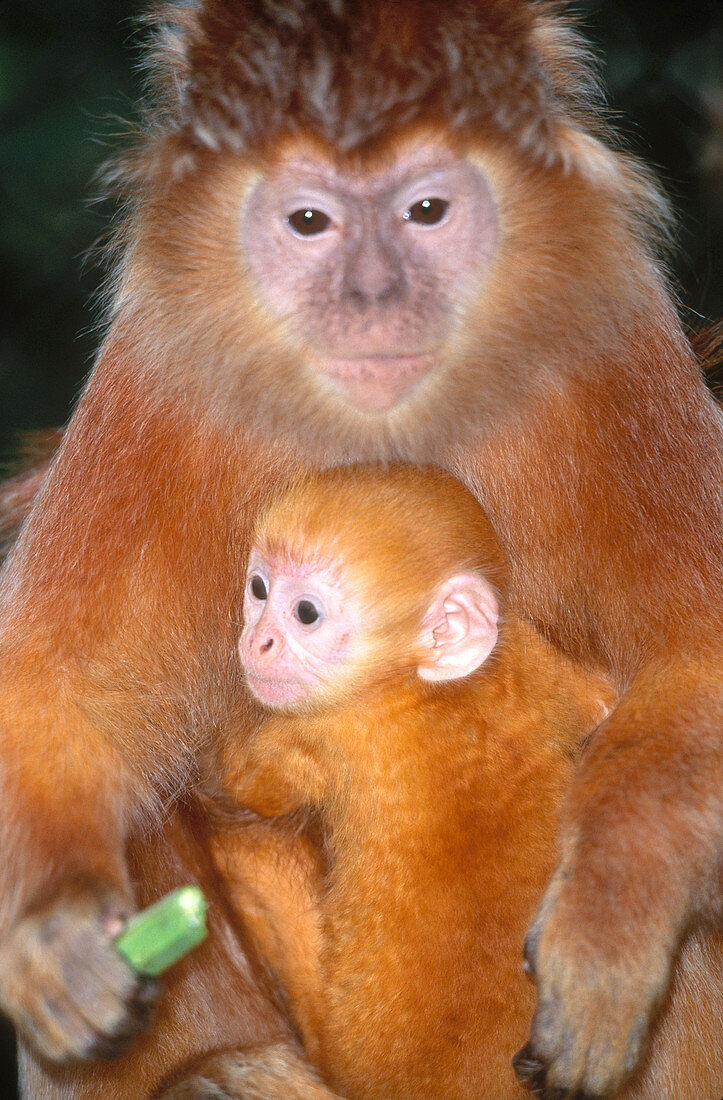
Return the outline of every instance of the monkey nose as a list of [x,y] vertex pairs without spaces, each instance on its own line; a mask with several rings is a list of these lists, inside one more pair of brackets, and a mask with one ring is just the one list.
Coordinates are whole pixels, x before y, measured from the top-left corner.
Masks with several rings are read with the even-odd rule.
[[260,652],[265,653],[269,652],[272,648],[274,644],[274,640],[273,637],[268,637],[266,641],[262,642],[260,646]]

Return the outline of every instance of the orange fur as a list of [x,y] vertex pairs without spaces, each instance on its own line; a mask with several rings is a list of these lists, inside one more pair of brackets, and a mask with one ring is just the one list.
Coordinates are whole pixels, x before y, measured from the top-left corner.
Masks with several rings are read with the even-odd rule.
[[[360,666],[343,702],[270,717],[248,747],[230,740],[225,753],[228,784],[240,802],[263,815],[310,814],[321,837],[322,864],[304,833],[275,835],[272,821],[219,831],[214,841],[217,860],[259,945],[282,982],[308,1054],[331,1087],[347,1098],[475,1097],[504,1100],[525,1094],[512,1069],[512,1057],[525,1035],[534,990],[520,967],[521,944],[541,890],[554,866],[558,815],[583,740],[614,702],[609,686],[566,661],[515,615],[504,624],[498,647],[481,671],[465,683],[429,687],[415,676],[414,638],[438,578],[490,562],[504,586],[497,544],[478,507],[449,478],[396,468],[388,472],[336,471],[287,492],[260,521],[256,546],[271,547],[294,567],[321,557],[344,570],[345,583],[364,591],[372,623],[380,600],[388,630],[373,635],[382,649],[372,667]],[[673,1094],[677,1100],[718,1100],[723,1071],[718,1035],[723,1004],[721,939],[710,935],[685,946],[670,1000],[658,1022],[651,1050],[635,1082],[619,1094],[630,1100]],[[279,896],[263,874],[273,847],[288,868],[288,889]],[[217,1081],[223,1059],[201,1066],[198,1077]]]
[[[253,743],[237,789],[241,801],[262,813],[277,806],[280,789],[286,794],[286,811],[309,805],[322,811],[331,867],[322,899],[321,989],[307,991],[294,1007],[302,1036],[330,1084],[347,1097],[487,1097],[499,1100],[523,1093],[512,1071],[512,1055],[524,1039],[535,991],[520,967],[521,945],[539,895],[554,866],[556,810],[572,769],[572,752],[579,736],[593,725],[600,710],[585,697],[575,706],[574,682],[567,668],[555,675],[555,658],[531,632],[510,623],[488,675],[452,691],[439,692],[396,678],[376,692],[359,691],[332,715],[271,719]],[[287,765],[299,754],[318,770],[322,795],[299,782],[299,772]]]

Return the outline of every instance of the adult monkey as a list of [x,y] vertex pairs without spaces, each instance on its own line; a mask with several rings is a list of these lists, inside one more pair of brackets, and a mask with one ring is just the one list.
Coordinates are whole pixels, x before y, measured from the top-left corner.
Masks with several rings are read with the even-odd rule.
[[[133,903],[123,848],[127,833],[197,782],[202,752],[240,690],[232,661],[243,531],[237,513],[251,513],[275,484],[300,466],[393,459],[444,465],[476,492],[496,524],[510,559],[518,605],[550,638],[575,656],[610,670],[625,697],[584,758],[568,807],[561,862],[529,941],[540,996],[525,1064],[546,1066],[547,1085],[605,1095],[633,1069],[682,937],[693,922],[720,919],[721,805],[721,421],[678,324],[654,257],[665,207],[645,173],[628,157],[610,149],[581,47],[554,7],[495,0],[479,3],[201,0],[168,5],[152,62],[158,95],[144,135],[120,173],[128,201],[108,336],[47,484],[4,573],[0,622],[3,848],[17,854],[2,873],[2,978],[5,1008],[42,1047],[49,1028],[63,1057],[83,1056],[95,1047],[63,1023],[93,1003],[112,968],[109,929]],[[80,915],[84,945],[108,959],[95,988],[73,959]],[[122,993],[102,1039],[131,1026]]]

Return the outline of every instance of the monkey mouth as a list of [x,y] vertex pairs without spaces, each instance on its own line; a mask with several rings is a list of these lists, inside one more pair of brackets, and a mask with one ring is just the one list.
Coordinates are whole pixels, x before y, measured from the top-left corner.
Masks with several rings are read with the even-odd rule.
[[297,680],[258,676],[246,669],[246,681],[253,696],[263,704],[277,707],[286,704],[290,705],[306,698],[310,687]]
[[384,356],[349,358],[325,358],[320,363],[320,371],[346,399],[359,408],[372,412],[386,411],[401,401],[434,367],[434,357],[430,354],[402,356]]

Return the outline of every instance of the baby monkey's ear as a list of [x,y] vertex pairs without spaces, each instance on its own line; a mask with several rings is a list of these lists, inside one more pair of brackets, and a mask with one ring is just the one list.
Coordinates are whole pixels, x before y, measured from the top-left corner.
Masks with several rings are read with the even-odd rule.
[[483,578],[473,572],[454,576],[441,584],[435,591],[423,621],[419,641],[422,655],[417,670],[420,678],[431,681],[447,681],[461,678],[470,674],[482,665],[496,644],[498,633],[499,607],[494,588]]

